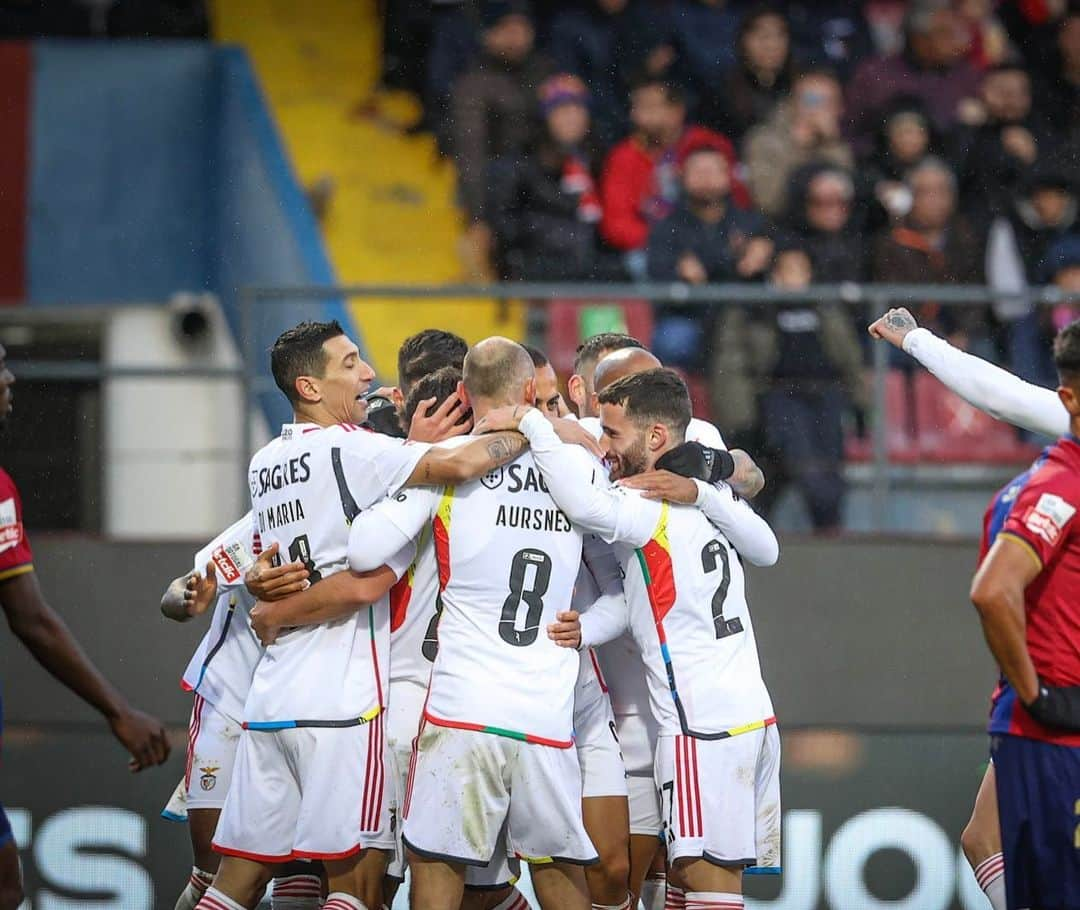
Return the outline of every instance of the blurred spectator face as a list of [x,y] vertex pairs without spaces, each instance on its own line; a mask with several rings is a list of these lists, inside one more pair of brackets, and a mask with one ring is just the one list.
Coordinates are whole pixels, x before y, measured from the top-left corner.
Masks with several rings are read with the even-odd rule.
[[726,199],[730,189],[730,171],[726,160],[720,152],[711,150],[702,150],[691,154],[684,163],[682,179],[684,191],[692,205],[709,205],[722,202]]
[[527,16],[519,14],[505,16],[484,32],[483,40],[486,50],[493,56],[515,63],[522,63],[532,50],[535,34],[532,23]]
[[1019,70],[1006,70],[990,73],[983,82],[981,91],[984,103],[991,119],[999,122],[1014,123],[1022,120],[1030,113],[1031,105],[1030,80],[1026,73]]
[[916,172],[910,179],[909,186],[913,198],[910,216],[916,226],[929,230],[939,230],[947,225],[954,211],[955,205],[955,194],[952,177],[949,173],[937,167],[926,167]]
[[590,121],[589,113],[587,107],[576,103],[562,103],[553,108],[546,116],[547,126],[552,139],[561,146],[568,147],[579,146],[584,140],[588,132]]
[[671,101],[662,85],[644,85],[633,91],[631,98],[631,120],[636,130],[653,142],[663,142],[676,135],[681,131],[685,117],[685,108],[682,104]]
[[628,0],[597,0],[597,5],[602,12],[608,15],[614,16],[619,14],[625,9],[628,4]]
[[930,138],[928,129],[924,120],[915,113],[899,114],[891,120],[887,132],[888,144],[892,157],[902,164],[913,164],[922,158],[928,151]]
[[1063,222],[1073,200],[1072,195],[1062,188],[1054,187],[1042,187],[1035,190],[1031,196],[1031,203],[1042,222],[1049,226],[1056,226]]
[[1065,292],[1074,294],[1080,292],[1080,265],[1072,265],[1059,270],[1054,277],[1054,285]]
[[1068,16],[1062,23],[1058,37],[1058,46],[1067,67],[1074,69],[1080,66],[1080,15],[1074,13]]
[[782,251],[776,255],[770,274],[771,283],[778,287],[788,289],[799,289],[807,287],[812,281],[812,266],[808,254],[802,250],[795,249]]
[[755,71],[774,72],[781,70],[788,56],[789,48],[789,34],[787,24],[783,18],[775,14],[764,14],[759,16],[749,26],[743,37],[742,47],[743,57],[750,69]]
[[805,76],[798,81],[793,93],[793,97],[796,116],[803,117],[818,117],[832,121],[838,121],[842,111],[842,96],[839,84],[836,80],[824,75],[813,74]]
[[813,178],[807,188],[806,216],[808,223],[817,230],[830,233],[841,231],[847,224],[850,218],[853,193],[853,188],[850,182],[838,174],[823,173]]
[[911,34],[911,49],[923,64],[929,67],[947,66],[958,62],[968,51],[970,40],[970,34],[964,27],[964,22],[956,13],[949,9],[939,9],[931,16],[925,30]]

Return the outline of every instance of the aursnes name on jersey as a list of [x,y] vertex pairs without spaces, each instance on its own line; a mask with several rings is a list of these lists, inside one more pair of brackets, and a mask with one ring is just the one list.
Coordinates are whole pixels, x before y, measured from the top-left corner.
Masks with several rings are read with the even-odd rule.
[[560,509],[528,508],[530,507],[499,505],[495,525],[537,531],[572,532],[572,526],[567,516]]

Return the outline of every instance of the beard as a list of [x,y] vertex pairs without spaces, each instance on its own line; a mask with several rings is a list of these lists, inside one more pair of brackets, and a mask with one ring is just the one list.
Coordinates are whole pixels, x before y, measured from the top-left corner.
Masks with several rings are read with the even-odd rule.
[[617,462],[612,472],[612,479],[620,479],[643,473],[647,470],[647,449],[645,440],[642,434],[629,449],[617,456]]

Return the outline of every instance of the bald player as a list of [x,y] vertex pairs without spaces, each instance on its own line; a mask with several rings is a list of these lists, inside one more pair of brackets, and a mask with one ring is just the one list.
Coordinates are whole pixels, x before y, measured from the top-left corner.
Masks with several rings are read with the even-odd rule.
[[644,349],[644,345],[637,339],[624,333],[600,333],[585,340],[578,348],[575,355],[574,372],[568,380],[568,393],[579,418],[599,417],[593,386],[595,369],[599,361],[613,352],[628,348]]

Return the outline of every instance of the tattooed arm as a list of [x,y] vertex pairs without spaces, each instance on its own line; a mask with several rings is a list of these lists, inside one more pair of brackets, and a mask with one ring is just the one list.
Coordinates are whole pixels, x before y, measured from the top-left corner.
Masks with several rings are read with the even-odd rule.
[[504,431],[478,438],[456,447],[433,447],[418,461],[414,470],[406,482],[405,486],[457,484],[475,479],[516,458],[526,449],[527,443],[523,435],[512,431]]

